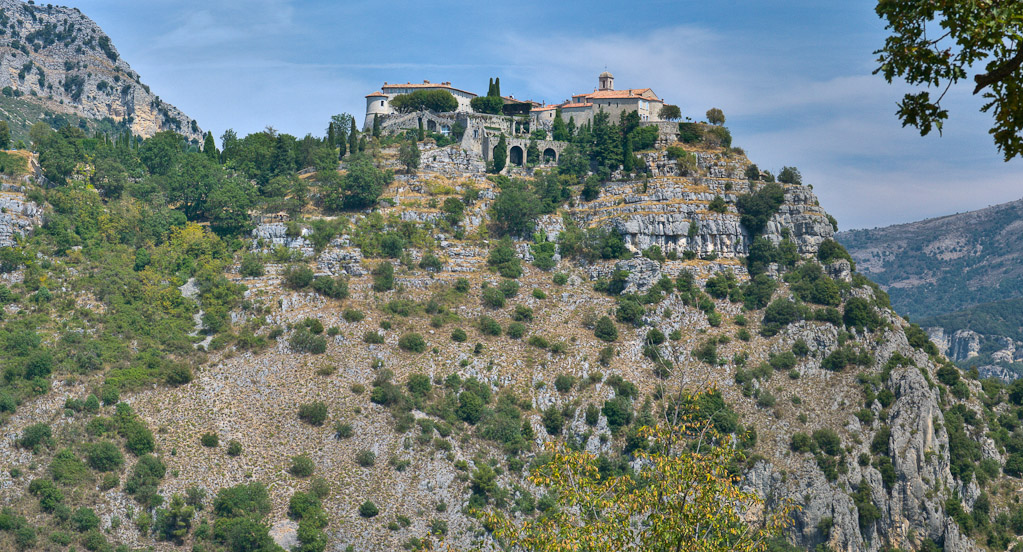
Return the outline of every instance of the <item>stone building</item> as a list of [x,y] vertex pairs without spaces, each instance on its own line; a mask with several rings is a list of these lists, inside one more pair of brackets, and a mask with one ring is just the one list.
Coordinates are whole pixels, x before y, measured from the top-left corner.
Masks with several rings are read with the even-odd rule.
[[458,106],[455,112],[472,113],[470,101],[478,95],[468,91],[452,87],[450,82],[434,83],[424,79],[423,83],[390,84],[385,82],[381,90],[372,93],[366,96],[367,106],[366,116],[363,129],[368,129],[372,127],[374,118],[379,115],[394,115],[395,111],[391,106],[389,101],[398,95],[411,93],[417,91],[443,90],[452,94],[458,102]]
[[616,122],[623,113],[636,111],[643,122],[660,122],[660,110],[664,103],[650,88],[614,90],[614,76],[606,71],[598,76],[598,88],[592,92],[573,95],[571,99],[559,104],[536,107],[529,113],[537,127],[544,127],[553,122],[557,109],[561,110],[563,120],[568,122],[571,117],[577,126],[590,122],[595,114],[601,110],[608,113],[612,122]]

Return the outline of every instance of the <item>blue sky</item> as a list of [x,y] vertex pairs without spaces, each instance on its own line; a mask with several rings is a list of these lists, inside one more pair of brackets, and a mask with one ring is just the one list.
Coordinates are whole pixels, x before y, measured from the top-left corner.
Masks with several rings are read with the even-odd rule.
[[1003,163],[987,133],[991,117],[977,112],[981,102],[965,86],[945,98],[952,115],[942,136],[920,137],[914,129],[903,129],[893,113],[904,89],[871,74],[885,31],[870,2],[683,0],[495,3],[474,1],[176,0],[83,0],[70,3],[101,25],[124,57],[160,97],[182,109],[218,137],[229,127],[244,135],[270,126],[295,135],[322,134],[332,113],[351,112],[361,121],[365,111],[364,96],[387,82],[450,81],[457,87],[485,93],[488,77],[501,76],[502,93],[554,103],[596,87],[596,75],[606,68],[616,75],[616,87],[648,87],[696,119],[713,106],[723,109],[735,140],[760,167],[776,171],[783,165],[796,165],[843,229],[877,226],[970,210],[1020,198],[1021,162]]

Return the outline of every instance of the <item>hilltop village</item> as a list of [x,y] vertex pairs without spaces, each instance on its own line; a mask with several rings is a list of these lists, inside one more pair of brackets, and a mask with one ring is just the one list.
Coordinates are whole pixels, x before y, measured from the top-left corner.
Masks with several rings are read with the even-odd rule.
[[[453,137],[464,150],[481,154],[486,161],[491,161],[500,135],[506,135],[509,165],[521,166],[531,162],[527,155],[529,140],[537,140],[540,154],[537,164],[555,164],[568,141],[556,131],[560,123],[563,128],[572,129],[591,124],[598,113],[606,113],[611,122],[618,122],[623,116],[635,112],[640,126],[657,127],[658,143],[667,144],[677,140],[680,112],[677,107],[666,103],[650,88],[615,89],[614,76],[605,70],[598,76],[598,87],[591,92],[575,94],[559,104],[545,104],[500,95],[500,81],[492,81],[487,96],[480,96],[464,89],[454,87],[451,82],[385,83],[381,89],[366,96],[366,112],[363,131],[377,129],[391,133],[423,126],[426,130]],[[427,98],[447,100],[445,105],[431,104]]]

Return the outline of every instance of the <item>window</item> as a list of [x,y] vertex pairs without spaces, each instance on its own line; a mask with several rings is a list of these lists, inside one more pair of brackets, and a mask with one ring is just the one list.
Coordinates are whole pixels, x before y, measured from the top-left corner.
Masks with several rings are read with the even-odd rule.
[[380,101],[380,105],[383,106],[384,106],[385,102],[386,101]]

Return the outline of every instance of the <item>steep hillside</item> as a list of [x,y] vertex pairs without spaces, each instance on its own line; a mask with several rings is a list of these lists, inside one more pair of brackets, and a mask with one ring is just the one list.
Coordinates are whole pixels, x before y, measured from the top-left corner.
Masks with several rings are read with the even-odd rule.
[[192,140],[201,140],[202,134],[196,122],[157,96],[142,82],[140,77],[120,55],[108,36],[91,20],[77,9],[50,5],[35,5],[16,0],[0,0],[0,87],[3,93],[0,97],[0,116],[10,124],[15,139],[28,140],[28,128],[42,119],[58,129],[64,123],[115,133],[128,129],[136,136],[148,137],[162,130],[173,130]]
[[[622,175],[587,192],[575,179],[515,167],[509,180],[473,170],[457,147],[423,142],[421,171],[397,175],[367,207],[334,213],[304,197],[329,201],[352,172],[398,167],[395,140],[367,140],[366,153],[333,170],[334,148],[318,173],[272,175],[268,167],[245,163],[249,143],[264,148],[278,138],[258,133],[226,149],[224,167],[193,152],[159,166],[170,175],[200,169],[234,175],[221,184],[235,203],[256,192],[267,197],[255,228],[211,210],[211,225],[223,238],[168,207],[158,189],[175,181],[158,173],[125,190],[123,199],[102,198],[78,181],[50,191],[25,190],[46,209],[50,222],[20,247],[5,249],[2,328],[3,364],[0,503],[0,549],[66,550],[68,546],[236,549],[241,535],[272,536],[279,545],[336,550],[415,550],[430,533],[458,549],[496,546],[472,511],[492,507],[521,520],[544,515],[557,501],[524,477],[547,460],[543,447],[552,441],[599,456],[602,471],[629,473],[637,448],[647,447],[638,427],[667,421],[677,392],[716,389],[715,424],[735,435],[744,459],[731,467],[772,507],[787,499],[798,506],[791,529],[772,550],[1006,550],[1023,530],[1018,500],[1023,470],[1023,391],[965,378],[889,307],[887,294],[851,268],[831,239],[833,227],[808,187],[747,180],[749,161],[736,149],[676,144],[671,162],[662,151],[642,152],[644,176]],[[102,145],[128,164],[139,157],[126,144]],[[516,220],[530,231],[497,240]]]

